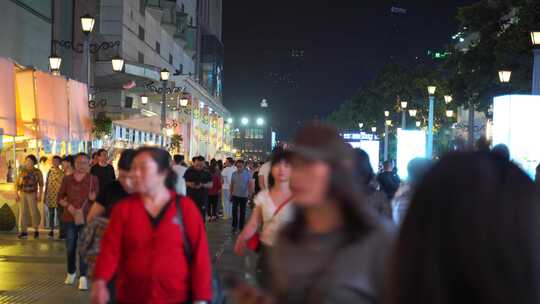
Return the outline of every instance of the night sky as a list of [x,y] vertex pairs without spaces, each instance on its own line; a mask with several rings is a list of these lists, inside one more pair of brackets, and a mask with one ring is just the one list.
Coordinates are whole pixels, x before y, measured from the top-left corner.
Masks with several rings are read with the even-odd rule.
[[[392,62],[411,64],[418,62],[433,64],[427,55],[427,49],[440,50],[451,41],[449,37],[457,31],[455,18],[457,7],[477,2],[473,0],[406,1],[368,0],[341,0],[327,1],[287,0],[267,1],[245,0],[225,0],[224,5],[223,35],[225,48],[224,103],[231,111],[234,117],[264,115],[278,132],[278,139],[288,139],[299,125],[316,117],[325,117],[358,90],[363,83],[375,76],[378,70],[386,64]],[[391,13],[392,6],[407,9],[407,14]],[[270,107],[265,110],[260,108],[261,99],[267,99]]]

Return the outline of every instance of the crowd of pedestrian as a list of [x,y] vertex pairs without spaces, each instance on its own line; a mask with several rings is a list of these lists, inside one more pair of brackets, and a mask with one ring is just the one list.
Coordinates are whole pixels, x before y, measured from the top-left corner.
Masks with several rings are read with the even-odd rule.
[[243,257],[248,249],[257,255],[256,275],[257,287],[242,282],[242,277],[228,279],[234,303],[456,303],[472,301],[476,303],[535,303],[540,299],[535,290],[540,276],[538,221],[540,217],[540,164],[537,169],[536,183],[510,160],[507,147],[498,146],[492,151],[452,153],[436,161],[418,158],[408,163],[408,179],[401,182],[391,161],[384,162],[381,172],[375,172],[365,151],[350,148],[333,128],[321,124],[314,124],[300,130],[291,146],[276,148],[266,162],[260,163],[241,159],[209,160],[197,155],[188,165],[182,155],[172,155],[158,148],[145,147],[123,151],[115,169],[111,163],[106,150],[99,150],[90,157],[86,154],[52,158],[50,167],[43,173],[48,161],[28,154],[16,181],[21,220],[19,238],[28,239],[28,227],[33,228],[34,238],[39,238],[40,215],[39,203],[47,205],[49,237],[65,239],[67,252],[67,272],[65,284],[72,285],[78,280],[78,289],[87,290],[92,280],[92,303],[218,303],[220,291],[213,272],[206,232],[207,225],[225,220],[230,221],[235,253]]

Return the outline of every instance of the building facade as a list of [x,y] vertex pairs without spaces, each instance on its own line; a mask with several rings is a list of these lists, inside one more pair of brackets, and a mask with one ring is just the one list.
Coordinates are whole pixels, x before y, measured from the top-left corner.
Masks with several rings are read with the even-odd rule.
[[237,126],[235,128],[233,133],[234,139],[234,146],[236,153],[236,157],[256,161],[266,161],[269,157],[276,140],[275,139],[275,133],[269,125],[265,123],[257,123],[257,119],[252,121],[248,119],[247,123],[242,122]]

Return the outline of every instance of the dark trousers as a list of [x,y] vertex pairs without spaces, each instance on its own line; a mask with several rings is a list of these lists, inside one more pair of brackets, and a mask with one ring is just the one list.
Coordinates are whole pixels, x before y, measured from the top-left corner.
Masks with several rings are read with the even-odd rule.
[[58,215],[59,231],[59,238],[61,239],[65,239],[66,237],[66,224],[62,219],[63,214],[65,209],[64,208],[64,207],[59,205],[56,210]]
[[54,231],[55,225],[55,220],[58,214],[58,208],[54,207],[49,207],[49,222],[50,230],[53,231]]
[[[244,226],[246,213],[247,198],[234,196],[232,198],[233,207],[232,205],[232,218],[233,216],[232,225],[233,229],[238,230],[242,230]],[[238,209],[240,209],[240,214],[238,214]]]
[[208,216],[211,217],[217,217],[218,213],[218,195],[209,195],[209,201]]
[[[73,222],[67,222],[66,225],[66,237],[67,259],[67,269],[68,273],[72,274],[76,273],[77,269],[76,265],[77,257],[77,248],[78,242],[82,233],[84,229],[84,225],[77,225]],[[80,276],[86,276],[87,272],[87,265],[81,255],[79,255],[79,272]]]

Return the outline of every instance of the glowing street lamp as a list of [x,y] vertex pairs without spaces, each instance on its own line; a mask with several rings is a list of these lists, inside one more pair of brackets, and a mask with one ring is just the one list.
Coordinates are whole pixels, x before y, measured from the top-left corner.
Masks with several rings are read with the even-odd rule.
[[148,97],[146,95],[142,95],[141,98],[141,102],[144,106],[145,105],[148,103]]
[[384,111],[384,115],[385,117],[389,117],[390,113],[389,111]]
[[416,121],[416,126],[419,127],[421,126],[421,121]]
[[359,123],[358,125],[360,130],[361,129],[362,129],[364,125],[363,123]]
[[59,72],[61,64],[62,59],[58,56],[55,54],[51,54],[53,55],[49,56],[49,62],[50,68],[53,73],[55,73]]
[[263,118],[257,118],[256,121],[257,126],[261,126],[264,125],[265,122]]
[[375,133],[377,132],[377,128],[376,127],[372,127],[371,130],[374,134]]
[[391,126],[392,125],[392,121],[390,120],[386,120],[386,126]]
[[450,118],[454,116],[454,111],[452,110],[446,110],[446,117]]
[[506,83],[510,82],[512,72],[508,70],[502,70],[498,72],[499,76],[499,79],[501,83]]
[[87,35],[92,32],[94,26],[95,20],[95,18],[88,14],[86,14],[80,18],[81,21],[81,25],[83,33]]
[[249,123],[249,119],[247,117],[243,117],[241,120],[241,124],[243,125],[247,125]]
[[428,86],[429,102],[428,126],[428,133],[426,157],[429,159],[432,158],[433,146],[433,136],[434,114],[434,109],[435,97],[434,95],[436,91],[436,86]]
[[182,97],[181,99],[180,97],[179,103],[180,101],[180,106],[183,107],[187,107],[189,103],[189,99],[188,99],[184,97]]
[[170,74],[170,72],[166,69],[162,69],[160,72],[160,78],[162,81],[166,81],[169,80]]
[[445,95],[444,98],[446,104],[450,104],[448,103],[452,102],[453,98],[451,95]]
[[232,124],[234,120],[232,119],[234,118],[228,118],[227,121],[228,124]]
[[408,104],[407,101],[403,101],[401,102],[402,114],[402,129],[405,130],[406,128],[406,109]]
[[410,109],[409,111],[409,115],[412,117],[416,117],[417,113],[417,110],[415,109]]
[[112,65],[113,71],[117,72],[121,72],[123,69],[124,64],[124,60],[120,57],[118,56],[114,56],[111,61]]

